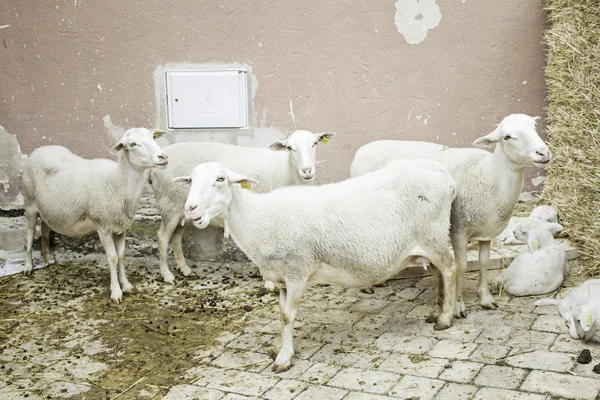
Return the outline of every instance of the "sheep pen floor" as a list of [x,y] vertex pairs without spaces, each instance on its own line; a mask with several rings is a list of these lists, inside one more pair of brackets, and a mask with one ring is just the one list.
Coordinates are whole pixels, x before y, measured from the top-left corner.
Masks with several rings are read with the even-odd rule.
[[[600,380],[592,369],[600,360],[600,346],[572,340],[554,307],[533,307],[534,298],[514,298],[496,295],[500,310],[483,310],[475,296],[478,274],[467,273],[465,292],[469,315],[445,331],[435,331],[424,321],[432,304],[433,289],[431,276],[391,280],[388,286],[377,288],[371,296],[355,290],[315,285],[307,290],[296,323],[294,365],[282,375],[270,372],[280,329],[277,295],[262,291],[263,281],[250,263],[196,263],[192,277],[178,275],[175,287],[160,282],[156,257],[128,257],[129,278],[138,290],[125,294],[123,304],[116,305],[109,300],[109,275],[104,257],[72,255],[69,260],[35,271],[31,277],[16,275],[0,278],[0,399],[70,398],[75,399],[285,399],[467,399],[542,399],[559,398],[600,399]],[[589,364],[577,364],[577,356],[584,347],[592,351],[593,361]],[[563,297],[571,289],[561,289]]]

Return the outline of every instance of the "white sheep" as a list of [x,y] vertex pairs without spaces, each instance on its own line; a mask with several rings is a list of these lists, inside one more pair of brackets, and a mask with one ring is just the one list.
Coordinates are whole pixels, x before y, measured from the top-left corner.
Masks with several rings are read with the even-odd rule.
[[394,161],[385,168],[363,176],[332,184],[311,187],[299,186],[281,188],[268,193],[256,194],[235,184],[257,184],[255,180],[234,172],[219,163],[207,163],[198,165],[189,176],[176,178],[175,181],[191,185],[185,205],[185,215],[198,228],[203,229],[216,217],[223,216],[229,227],[231,236],[240,249],[257,265],[263,277],[275,283],[280,289],[280,307],[283,324],[283,341],[273,369],[278,372],[284,371],[290,367],[293,353],[293,324],[305,288],[308,283],[322,283],[353,287],[382,282],[418,260],[426,259],[438,269],[443,279],[438,279],[435,306],[431,316],[438,321],[434,329],[447,329],[452,323],[455,295],[455,264],[449,252],[450,209],[455,195],[455,184],[444,166],[438,163],[426,160]]
[[600,279],[592,279],[586,281],[574,289],[568,297],[564,299],[543,299],[537,300],[534,304],[537,306],[552,305],[556,305],[568,328],[570,336],[575,339],[591,340],[600,343]]
[[49,237],[51,230],[67,236],[82,236],[96,231],[104,247],[110,268],[111,280],[111,299],[117,302],[122,301],[122,293],[134,289],[127,278],[124,265],[125,233],[133,221],[135,209],[146,181],[145,171],[150,168],[167,166],[168,157],[153,139],[153,132],[143,128],[134,128],[127,131],[113,149],[119,151],[118,162],[105,159],[83,159],[61,146],[43,146],[33,151],[25,163],[23,175],[23,185],[24,201],[28,224],[25,274],[31,273],[33,268],[32,247],[38,215],[41,220],[42,242],[42,255],[46,263],[50,260]]
[[[162,170],[151,171],[149,180],[153,189],[162,218],[158,234],[158,241],[160,272],[165,282],[174,284],[174,277],[168,266],[168,247],[170,241],[177,267],[185,277],[192,273],[183,256],[182,241],[185,225],[183,208],[187,195],[187,190],[179,185],[172,184],[172,179],[178,176],[189,174],[194,167],[200,163],[213,161],[222,163],[230,169],[241,171],[248,175],[256,177],[261,183],[253,189],[258,192],[267,192],[276,188],[293,185],[311,185],[314,181],[316,170],[316,145],[320,142],[327,143],[335,134],[330,132],[316,133],[300,130],[294,132],[285,140],[275,142],[268,148],[246,147],[217,143],[195,142],[178,143],[163,148],[170,158],[169,166]],[[223,227],[222,219],[213,221],[212,226]]]
[[[551,232],[555,236],[562,231],[563,227],[558,222],[558,213],[556,209],[550,206],[544,206],[535,207],[529,214],[528,218],[535,218],[555,225],[549,225],[552,227]],[[514,237],[513,232],[516,227],[526,219],[524,218],[517,217],[512,219],[502,233],[495,238],[498,241],[504,244],[521,244],[524,243]]]
[[496,309],[497,305],[489,291],[487,279],[487,268],[489,263],[491,240],[504,230],[509,221],[522,189],[524,168],[531,166],[544,167],[551,162],[551,153],[536,131],[536,122],[539,117],[532,117],[521,114],[513,114],[504,118],[493,132],[476,140],[473,144],[478,147],[496,146],[493,153],[478,149],[462,148],[451,148],[434,143],[386,140],[371,142],[358,149],[351,166],[351,176],[357,176],[377,169],[394,159],[427,158],[441,162],[448,168],[456,183],[458,192],[452,208],[452,218],[451,238],[456,261],[458,265],[456,315],[465,318],[466,312],[462,295],[462,280],[467,268],[467,247],[469,240],[479,241],[479,255],[480,277],[478,291],[481,304],[484,308]]
[[546,294],[558,289],[566,276],[569,269],[566,257],[566,250],[553,238],[552,231],[562,230],[562,226],[556,223],[549,223],[536,218],[528,218],[515,228],[513,234],[515,238],[527,243],[529,251],[518,255],[494,284],[498,287],[502,285],[506,292],[515,296],[528,296]]

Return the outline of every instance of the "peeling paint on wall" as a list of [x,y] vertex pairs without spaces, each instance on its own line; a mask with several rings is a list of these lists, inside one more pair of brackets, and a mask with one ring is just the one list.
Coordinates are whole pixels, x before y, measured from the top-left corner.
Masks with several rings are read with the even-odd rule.
[[409,44],[419,44],[426,38],[429,30],[437,27],[441,19],[441,13],[439,7],[434,0],[397,0],[395,4],[396,8],[395,21],[398,30]]
[[15,135],[9,134],[0,124],[0,209],[5,210],[22,209],[23,201],[21,193],[21,175],[23,166],[23,162],[26,156],[22,154],[20,146]]

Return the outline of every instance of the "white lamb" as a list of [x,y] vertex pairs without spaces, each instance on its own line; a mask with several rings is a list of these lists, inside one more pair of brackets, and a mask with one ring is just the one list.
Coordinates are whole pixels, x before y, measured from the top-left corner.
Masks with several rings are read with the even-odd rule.
[[[554,227],[551,231],[554,236],[561,232],[563,228],[558,222],[558,213],[556,209],[550,206],[544,206],[539,206],[534,208],[529,215],[528,218],[535,218],[550,223],[557,224],[555,225],[550,225]],[[513,234],[514,229],[525,219],[516,217],[516,219],[512,219],[502,233],[496,237],[496,240],[505,244],[522,244],[523,242],[515,238]]]
[[280,289],[280,307],[283,324],[282,346],[275,362],[274,371],[281,372],[290,368],[293,351],[293,324],[305,288],[308,283],[323,283],[349,287],[355,287],[384,281],[416,261],[426,259],[438,268],[443,278],[438,280],[444,291],[442,311],[440,315],[440,287],[436,285],[436,303],[432,316],[437,322],[434,329],[447,329],[452,323],[455,295],[455,264],[448,249],[451,205],[455,195],[455,185],[447,170],[441,164],[426,160],[413,161],[395,161],[385,168],[363,176],[332,184],[311,187],[299,186],[281,188],[268,193],[258,194],[240,188],[237,184],[258,183],[254,180],[234,172],[219,163],[199,164],[188,177],[180,177],[173,180],[191,185],[185,205],[185,215],[197,228],[204,229],[216,217],[223,216],[229,227],[231,236],[240,249],[257,265],[263,277],[275,283]]
[[[314,181],[316,170],[316,145],[320,142],[327,143],[336,133],[326,132],[316,134],[301,130],[293,133],[285,140],[274,142],[269,148],[245,147],[216,143],[178,143],[163,148],[171,160],[167,169],[151,171],[150,180],[162,218],[158,234],[158,243],[160,266],[160,272],[165,282],[174,284],[174,277],[168,266],[168,247],[170,241],[174,256],[177,267],[185,277],[192,273],[183,256],[182,241],[185,225],[183,208],[187,195],[187,190],[181,186],[172,183],[172,179],[178,176],[189,174],[194,167],[200,163],[213,161],[221,163],[233,170],[241,171],[260,180],[261,183],[253,188],[256,192],[267,192],[276,188],[293,185],[311,185]],[[213,221],[212,226],[223,227],[222,218]],[[268,281],[266,287],[270,286]]]
[[110,268],[111,280],[111,299],[117,302],[122,301],[122,293],[134,289],[127,278],[124,265],[125,233],[133,221],[135,209],[146,180],[145,171],[150,168],[167,166],[168,157],[153,139],[153,132],[143,128],[134,128],[127,131],[122,138],[112,149],[119,151],[118,162],[105,159],[83,159],[61,146],[44,146],[33,151],[25,163],[23,175],[23,188],[25,208],[28,222],[25,274],[31,273],[33,268],[32,247],[38,215],[41,220],[42,242],[42,255],[46,263],[50,258],[49,239],[50,229],[66,236],[82,236],[96,231],[104,247]]
[[546,294],[558,289],[569,271],[569,267],[566,258],[566,250],[553,238],[552,231],[562,230],[562,226],[556,223],[548,223],[536,218],[529,218],[514,229],[513,235],[517,239],[527,243],[530,251],[518,255],[495,283],[496,287],[502,285],[506,292],[515,296],[528,296]]
[[537,306],[552,305],[557,305],[559,312],[564,319],[569,329],[569,333],[572,338],[600,342],[600,279],[592,279],[586,281],[572,291],[570,295],[564,299],[541,299],[533,303]]
[[467,268],[467,247],[469,240],[479,240],[479,254],[480,276],[478,293],[482,307],[496,309],[497,305],[489,291],[487,279],[487,268],[489,263],[491,240],[504,230],[509,221],[522,189],[524,168],[531,166],[544,167],[551,162],[551,153],[536,131],[536,122],[539,117],[532,117],[521,114],[513,114],[504,118],[493,132],[476,140],[473,144],[479,147],[496,146],[493,154],[479,149],[461,148],[450,148],[435,143],[386,140],[372,142],[363,146],[357,151],[351,167],[351,176],[357,176],[377,169],[394,159],[427,158],[441,162],[448,168],[456,183],[458,192],[452,208],[452,218],[451,238],[456,261],[459,268],[457,275],[457,316],[465,317],[466,313],[462,295],[462,280]]

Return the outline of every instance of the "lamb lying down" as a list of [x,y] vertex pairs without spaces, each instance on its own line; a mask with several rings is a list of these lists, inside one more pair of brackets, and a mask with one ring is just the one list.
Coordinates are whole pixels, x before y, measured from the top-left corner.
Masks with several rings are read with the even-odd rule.
[[[548,206],[538,206],[532,210],[528,217],[529,218],[535,218],[550,223],[557,223],[556,229],[551,232],[555,236],[562,231],[562,226],[558,225],[558,212],[554,207]],[[496,241],[506,244],[520,244],[524,243],[514,237],[513,232],[516,226],[520,225],[522,218],[516,218],[510,222],[508,226],[501,234],[496,237]],[[513,221],[515,222],[513,226]]]
[[600,320],[600,279],[592,279],[585,282],[573,290],[568,298],[562,299],[541,299],[533,303],[537,306],[550,305],[557,305],[559,312],[564,319],[569,329],[569,333],[572,338],[600,342],[600,326],[596,321]]
[[566,251],[553,237],[552,232],[562,230],[562,225],[555,223],[549,223],[536,218],[528,218],[513,231],[514,237],[527,243],[530,251],[518,255],[495,283],[496,287],[502,284],[507,293],[516,296],[526,296],[546,294],[558,289],[562,283],[569,269],[566,259]]

